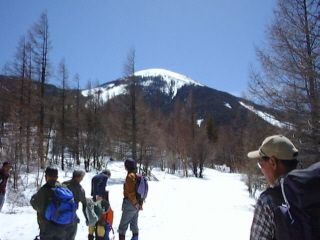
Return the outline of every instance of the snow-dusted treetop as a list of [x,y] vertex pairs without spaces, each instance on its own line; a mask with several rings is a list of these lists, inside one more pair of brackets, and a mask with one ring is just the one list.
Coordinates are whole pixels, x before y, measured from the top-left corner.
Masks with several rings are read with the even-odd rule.
[[[146,86],[152,83],[152,79],[148,80],[148,77],[153,78],[151,77],[156,77],[161,76],[164,81],[165,81],[167,86],[162,89],[162,91],[168,94],[171,92],[173,99],[176,95],[178,90],[185,85],[190,85],[205,86],[198,82],[184,75],[167,70],[163,69],[148,69],[140,71],[134,73],[135,76],[140,76],[146,78],[142,85]],[[106,84],[104,86],[82,91],[83,96],[88,96],[89,92],[93,94],[99,92],[100,96],[103,100],[105,102],[114,97],[121,94],[125,94],[126,88],[125,90],[126,85],[122,85],[116,86],[112,83]]]

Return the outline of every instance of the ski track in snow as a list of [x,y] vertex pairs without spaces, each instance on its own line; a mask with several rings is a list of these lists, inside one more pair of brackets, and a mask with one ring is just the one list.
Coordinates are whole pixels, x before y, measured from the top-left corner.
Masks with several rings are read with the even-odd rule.
[[[256,200],[249,198],[245,185],[241,180],[241,175],[220,172],[210,169],[204,169],[204,179],[185,178],[155,170],[152,172],[160,181],[149,181],[149,194],[144,206],[144,210],[139,213],[140,240],[192,240],[209,239],[226,240],[230,239],[245,240],[249,239],[253,210],[252,205]],[[38,227],[36,219],[36,213],[31,206],[18,208],[16,214],[8,214],[9,206],[5,203],[3,211],[0,215],[0,240],[32,240],[38,234]],[[111,162],[108,166],[112,174],[107,187],[109,191],[111,205],[114,211],[114,222],[113,227],[118,240],[117,231],[121,216],[121,207],[123,196],[123,185],[126,174],[122,162]],[[83,206],[79,206],[78,215],[80,219],[76,240],[86,240],[88,233],[83,214],[81,210]],[[91,190],[91,179],[97,172],[89,172],[81,183],[89,198]],[[70,178],[72,174],[60,172],[59,180],[61,182]],[[35,188],[26,194],[28,199],[36,192]],[[131,233],[129,228],[125,239],[131,239]]]

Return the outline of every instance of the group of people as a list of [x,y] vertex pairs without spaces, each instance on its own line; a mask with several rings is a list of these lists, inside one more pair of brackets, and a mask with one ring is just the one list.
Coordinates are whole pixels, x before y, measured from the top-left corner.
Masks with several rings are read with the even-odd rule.
[[[58,180],[58,168],[50,166],[45,169],[45,177],[46,183],[41,187],[37,193],[33,195],[30,201],[31,205],[37,212],[37,218],[40,230],[40,240],[74,240],[77,232],[77,226],[79,222],[79,218],[75,214],[74,221],[69,224],[61,224],[51,221],[46,218],[46,209],[50,200],[54,198],[54,193],[52,189],[64,187],[70,190],[73,193],[74,199],[78,207],[80,202],[82,203],[82,210],[89,228],[88,240],[109,240],[109,233],[111,229],[111,224],[107,221],[106,214],[110,209],[108,191],[106,191],[107,181],[111,176],[111,172],[107,169],[96,175],[92,178],[91,193],[92,199],[86,198],[85,190],[80,184],[85,175],[85,170],[74,170],[72,179],[61,183]],[[133,159],[130,158],[125,160],[124,165],[127,172],[127,176],[124,185],[124,196],[122,210],[122,216],[118,230],[119,234],[119,239],[125,239],[125,235],[129,225],[133,235],[131,240],[138,240],[139,229],[138,228],[138,216],[139,212],[142,208],[142,202],[138,202],[135,189],[136,180],[135,163]],[[92,224],[88,223],[93,221],[90,218],[90,211],[93,211],[99,215],[97,221]],[[90,207],[95,209],[88,209]],[[94,202],[94,204],[89,203]]]
[[[257,163],[268,183],[271,187],[264,191],[260,196],[255,207],[253,220],[251,228],[250,240],[280,240],[276,227],[277,221],[275,211],[277,203],[275,202],[274,194],[269,190],[280,185],[281,180],[289,173],[297,167],[298,163],[298,150],[290,140],[284,136],[280,135],[275,135],[266,138],[258,150],[247,153],[250,159],[256,159]],[[46,170],[46,179],[47,183],[32,197],[31,204],[38,214],[38,221],[40,228],[40,240],[66,239],[70,240],[74,239],[77,229],[78,217],[74,223],[66,228],[51,223],[47,221],[44,215],[45,208],[49,200],[52,196],[51,188],[63,186],[57,181],[58,175],[58,169],[49,167]],[[125,162],[125,167],[128,172],[124,186],[124,198],[122,208],[123,212],[118,231],[120,240],[125,239],[125,234],[129,224],[133,234],[132,240],[138,240],[138,214],[142,207],[142,203],[137,201],[135,193],[135,163],[133,159],[127,159]],[[85,173],[80,170],[75,170],[71,180],[64,183],[74,194],[75,199],[77,203],[82,202],[83,208],[83,212],[86,218],[86,204],[85,193],[80,184]],[[110,172],[105,171],[92,179],[92,190],[91,194],[95,202],[106,198],[105,189],[107,181],[110,176]],[[0,207],[3,204],[5,184],[8,177],[8,172],[11,165],[6,162],[1,169],[0,196]],[[92,228],[89,233],[89,240],[93,239]],[[96,240],[109,238],[102,238],[97,235]],[[109,203],[106,207],[108,209]]]

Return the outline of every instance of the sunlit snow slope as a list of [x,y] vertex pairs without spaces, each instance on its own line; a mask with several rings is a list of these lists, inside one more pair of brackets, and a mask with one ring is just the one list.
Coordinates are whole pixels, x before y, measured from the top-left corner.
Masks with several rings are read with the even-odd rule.
[[[163,92],[169,94],[169,92],[173,92],[173,97],[176,95],[178,90],[185,85],[190,85],[205,86],[198,82],[184,75],[167,70],[163,69],[150,69],[146,70],[139,71],[134,74],[135,76],[139,76],[144,78],[144,80],[141,84],[145,86],[149,85],[153,82],[153,78],[158,77],[162,77],[162,80],[166,82],[165,86],[166,87],[162,88]],[[118,95],[126,93],[126,88],[127,84],[125,83],[116,86],[113,82],[99,87],[82,91],[83,96],[87,96],[91,93],[92,94],[100,92],[100,95],[105,102],[112,98]]]

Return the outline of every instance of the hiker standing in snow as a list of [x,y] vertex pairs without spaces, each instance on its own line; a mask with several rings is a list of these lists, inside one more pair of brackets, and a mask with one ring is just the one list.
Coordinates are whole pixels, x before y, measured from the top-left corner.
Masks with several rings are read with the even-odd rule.
[[124,163],[127,174],[126,179],[124,185],[124,193],[123,191],[124,197],[122,207],[122,215],[118,230],[119,234],[119,240],[125,239],[125,235],[130,223],[130,228],[133,234],[132,240],[138,240],[138,235],[139,231],[138,226],[138,215],[140,210],[142,210],[142,203],[138,203],[135,188],[136,183],[135,162],[132,158],[128,158],[130,159],[126,159]]
[[1,212],[5,199],[6,187],[7,181],[9,177],[9,174],[12,169],[12,165],[8,161],[4,162],[2,168],[0,170],[0,212]]
[[50,200],[53,199],[54,195],[52,188],[63,186],[57,181],[58,177],[58,169],[52,166],[48,166],[45,171],[45,176],[46,184],[43,185],[36,194],[33,195],[30,201],[31,205],[37,212],[37,218],[40,230],[40,240],[70,240],[66,238],[68,225],[57,224],[53,222],[46,219],[45,215],[46,209],[48,205]]
[[97,197],[96,201],[94,203],[92,199],[87,199],[87,203],[88,219],[87,224],[89,228],[88,240],[109,240],[109,236],[110,226],[108,226],[108,224],[106,220],[106,214],[110,207],[109,202],[101,197]]
[[298,161],[297,162],[298,151],[289,139],[281,135],[274,135],[276,136],[271,136],[265,139],[258,150],[248,153],[248,157],[252,159],[258,159],[258,164],[269,185],[272,187],[264,191],[260,196],[255,207],[254,216],[251,228],[250,240],[280,240],[282,239],[277,239],[276,222],[274,210],[277,206],[273,197],[271,190],[275,187],[280,185],[280,181],[285,175],[293,170],[297,167]]
[[110,170],[107,169],[96,175],[92,178],[92,182],[91,195],[92,196],[94,201],[99,197],[101,197],[107,200],[108,202],[108,198],[107,193],[105,189],[107,184],[108,179],[111,177],[111,173]]
[[108,190],[107,192],[105,188],[106,188],[108,179],[112,176],[110,170],[106,169],[101,172],[101,173],[96,175],[92,178],[91,187],[91,195],[95,204],[98,208],[102,209],[99,214],[99,218],[97,223],[93,226],[89,226],[89,232],[88,239],[90,240],[94,239],[94,232],[97,240],[109,239],[110,226],[107,223],[105,219],[106,212],[108,211],[110,205],[109,204]]
[[[75,201],[79,207],[79,202],[83,203],[82,204],[82,207],[83,213],[86,219],[87,219],[86,210],[86,206],[87,204],[85,195],[85,191],[81,185],[80,184],[80,183],[83,179],[85,174],[85,170],[74,170],[73,172],[73,176],[71,180],[63,182],[63,185],[73,192]],[[77,232],[77,226],[80,221],[80,219],[76,216],[74,221],[72,225],[67,229],[67,240],[74,240]]]

